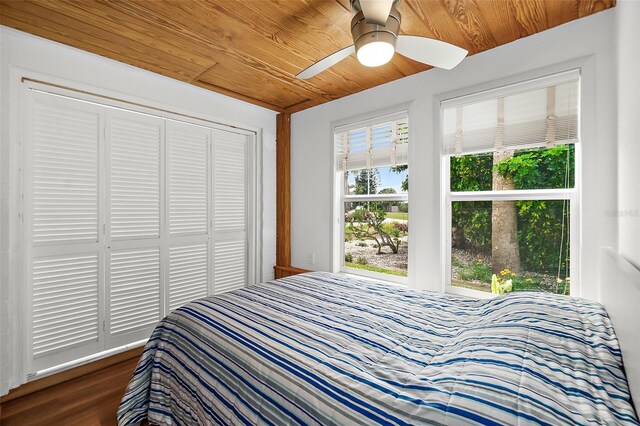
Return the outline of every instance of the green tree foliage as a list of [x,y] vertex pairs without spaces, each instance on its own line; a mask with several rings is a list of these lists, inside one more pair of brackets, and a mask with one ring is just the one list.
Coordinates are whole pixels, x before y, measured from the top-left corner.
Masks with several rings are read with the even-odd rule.
[[[568,256],[569,214],[568,202],[562,201],[529,200],[517,202],[518,216],[518,239],[522,267],[530,272],[553,273],[560,267],[561,273],[567,270],[569,262]],[[512,157],[497,164],[496,169],[500,175],[512,177],[516,189],[540,189],[574,187],[575,183],[575,150],[573,145],[563,145],[548,149],[542,148],[519,150]],[[491,201],[476,201],[474,202],[452,202],[452,227],[463,229],[466,239],[476,247],[490,251],[491,237]],[[492,185],[493,159],[491,153],[456,157],[452,157],[450,163],[451,191],[482,191],[491,190]],[[562,262],[557,263],[562,254]]]
[[522,150],[516,153],[512,159],[499,163],[496,168],[501,175],[512,177],[517,189],[540,189],[574,187],[575,183],[574,167],[575,163],[575,150],[573,145],[561,145],[549,149],[541,148]]
[[[490,250],[491,244],[491,201],[475,201],[473,202],[452,202],[452,227],[464,230],[464,237],[480,248]],[[450,171],[451,191],[487,191],[492,189],[492,176],[493,158],[492,154],[481,154],[456,157],[450,158]]]
[[396,194],[396,190],[393,188],[384,188],[378,192],[380,193],[378,194]]
[[[398,174],[402,174],[408,170],[408,165],[398,165],[400,166],[391,167],[390,170],[391,171]],[[401,188],[403,192],[408,192],[409,184],[409,178],[408,173],[407,175],[401,184]]]
[[[395,201],[391,201],[387,202],[381,202],[385,211],[391,211],[392,206],[397,206],[399,202]],[[396,190],[393,188],[384,188],[377,193],[381,194],[395,194]]]
[[[521,262],[523,268],[529,271],[554,274],[560,268],[561,276],[568,272],[569,224],[569,215],[568,202],[560,200],[554,201],[543,200],[539,201],[518,201],[516,205],[518,212],[518,239],[520,248]],[[562,256],[559,266],[558,259]],[[562,247],[558,244],[562,240]],[[562,219],[564,214],[564,224]]]
[[401,243],[400,238],[406,235],[409,227],[405,224],[392,223],[388,224],[384,223],[386,217],[386,213],[380,203],[374,202],[367,208],[356,208],[353,212],[345,214],[345,234],[351,235],[360,240],[374,239],[378,250],[378,254],[382,254],[382,247],[389,247],[394,254],[397,254]]
[[380,173],[378,169],[373,168],[371,169],[361,169],[361,170],[352,172],[355,176],[355,183],[354,194],[357,195],[377,194],[377,188],[380,183]]

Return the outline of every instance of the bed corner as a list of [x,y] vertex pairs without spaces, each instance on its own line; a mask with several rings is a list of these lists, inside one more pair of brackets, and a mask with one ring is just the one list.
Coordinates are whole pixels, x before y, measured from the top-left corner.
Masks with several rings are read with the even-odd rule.
[[609,247],[602,248],[601,288],[600,295],[601,301],[608,313],[614,326],[621,348],[625,370],[636,412],[640,411],[640,270],[625,258]]

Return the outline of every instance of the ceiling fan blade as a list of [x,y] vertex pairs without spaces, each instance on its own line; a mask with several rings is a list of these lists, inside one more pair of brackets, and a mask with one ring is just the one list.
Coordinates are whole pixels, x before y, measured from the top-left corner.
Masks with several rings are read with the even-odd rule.
[[336,64],[355,52],[355,48],[353,44],[336,52],[315,63],[302,71],[295,76],[299,79],[307,79],[312,77],[316,75],[330,67]]
[[454,45],[438,40],[425,37],[405,35],[398,35],[396,46],[396,51],[401,54],[414,60],[440,68],[450,70],[460,63],[466,56],[469,51]]
[[391,9],[394,0],[359,0],[361,9],[367,22],[380,25],[385,25],[389,16]]

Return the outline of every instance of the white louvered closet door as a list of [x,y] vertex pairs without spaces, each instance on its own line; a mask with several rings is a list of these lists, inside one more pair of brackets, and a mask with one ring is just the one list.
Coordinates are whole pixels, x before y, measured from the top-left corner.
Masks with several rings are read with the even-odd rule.
[[33,90],[28,98],[27,129],[25,151],[25,219],[28,241],[26,249],[28,262],[26,270],[31,314],[28,318],[31,347],[29,371],[37,371],[100,351],[102,328],[99,323],[101,312],[102,265],[100,196],[101,130],[104,120],[103,110],[98,106]]
[[207,296],[210,292],[211,285],[210,274],[210,213],[211,209],[210,186],[210,145],[211,129],[204,127],[171,120],[167,120],[167,175],[168,237],[167,270],[168,289],[166,297],[166,305],[170,311],[190,301]]
[[107,246],[106,261],[106,348],[114,347],[148,337],[163,314],[163,275],[161,235],[163,215],[163,158],[164,124],[162,118],[119,110],[108,110],[106,114],[107,157],[106,162],[106,242]]
[[246,286],[248,277],[248,230],[247,226],[248,185],[248,136],[219,130],[213,130],[213,205],[214,247],[213,251],[214,267],[213,276],[214,294],[219,294]]

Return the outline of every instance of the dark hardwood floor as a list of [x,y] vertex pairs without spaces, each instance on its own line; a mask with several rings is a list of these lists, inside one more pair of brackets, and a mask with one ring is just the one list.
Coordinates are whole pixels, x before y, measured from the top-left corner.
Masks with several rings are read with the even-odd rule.
[[[66,425],[73,426],[116,425],[116,411],[127,384],[138,361],[140,350],[135,350],[130,358],[71,379],[38,390],[37,381],[26,385],[27,390],[18,388],[0,400],[0,426],[17,426],[38,425],[49,426]],[[44,385],[52,383],[52,379],[46,377],[43,381],[49,379]]]

